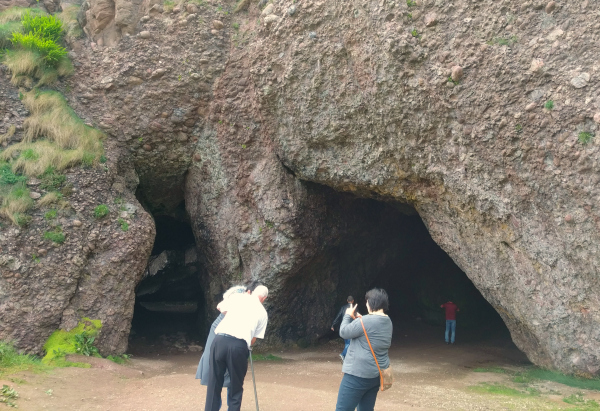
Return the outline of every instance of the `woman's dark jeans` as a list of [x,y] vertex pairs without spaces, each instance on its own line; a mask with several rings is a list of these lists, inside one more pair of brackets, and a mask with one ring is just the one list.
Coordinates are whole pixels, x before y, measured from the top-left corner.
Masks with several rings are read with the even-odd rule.
[[337,398],[336,411],[353,411],[357,408],[357,411],[373,411],[380,386],[380,377],[370,378],[362,378],[345,373],[341,382]]

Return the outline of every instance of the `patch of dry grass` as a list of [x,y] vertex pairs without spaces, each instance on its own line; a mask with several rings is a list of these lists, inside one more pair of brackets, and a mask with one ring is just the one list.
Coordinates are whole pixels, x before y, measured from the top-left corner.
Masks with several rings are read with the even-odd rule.
[[28,12],[33,16],[40,15],[45,15],[46,13],[41,9],[36,7],[28,8],[14,6],[7,9],[0,13],[0,23],[5,23],[15,21],[20,21],[23,15]]
[[33,206],[33,201],[30,197],[30,192],[26,185],[22,183],[13,186],[3,195],[1,195],[2,199],[2,205],[0,208],[0,213],[8,218],[16,225],[23,225],[27,221],[23,218],[25,212]]
[[[80,164],[91,166],[97,163],[103,154],[102,141],[105,135],[98,130],[86,125],[67,104],[63,96],[56,92],[50,91],[39,92],[35,90],[23,94],[23,102],[32,114],[24,121],[25,135],[21,142],[10,145],[0,154],[0,158],[10,162],[13,172],[20,172],[28,176],[37,176],[42,174],[50,168],[60,171],[75,165]],[[35,140],[41,137],[45,139]]]
[[[26,142],[22,142],[9,146],[0,156],[4,160],[9,160],[17,155],[19,156],[10,163],[14,172],[19,172],[28,176],[37,176],[43,174],[50,166],[59,171],[81,163],[85,160],[87,161],[90,156],[85,150],[81,149],[67,150],[60,148],[57,144],[47,140],[39,140],[30,143]],[[23,153],[34,153],[35,158],[29,158]]]
[[14,135],[16,131],[16,127],[15,125],[11,125],[6,133],[2,134],[0,134],[0,144],[1,144],[7,141]]
[[64,98],[60,93],[51,91],[38,92],[33,91],[23,94],[23,102],[32,114],[25,120],[24,124],[26,131],[24,142],[30,142],[43,135],[63,149],[83,150],[95,154],[99,158],[103,151],[101,142],[104,138],[104,134],[95,128],[87,126],[83,122],[69,106]]
[[56,192],[51,192],[41,197],[37,204],[39,205],[37,206],[44,207],[49,206],[57,203],[62,200],[62,196],[60,193]]
[[61,58],[56,67],[50,67],[45,64],[42,56],[30,50],[8,50],[4,58],[4,64],[8,67],[12,74],[11,83],[17,86],[23,85],[29,88],[34,86],[34,79],[38,79],[36,86],[48,85],[53,83],[60,77],[72,74],[74,70],[72,64],[68,58]]

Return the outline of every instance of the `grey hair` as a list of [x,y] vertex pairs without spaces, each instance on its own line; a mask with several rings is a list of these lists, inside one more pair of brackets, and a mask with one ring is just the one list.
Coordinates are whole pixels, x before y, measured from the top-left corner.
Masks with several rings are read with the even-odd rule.
[[224,300],[228,298],[232,295],[238,293],[242,293],[246,292],[246,286],[236,285],[227,290],[223,295],[223,298]]
[[258,297],[261,297],[266,298],[268,295],[268,289],[266,286],[260,285],[256,287],[252,293],[252,295],[254,295]]

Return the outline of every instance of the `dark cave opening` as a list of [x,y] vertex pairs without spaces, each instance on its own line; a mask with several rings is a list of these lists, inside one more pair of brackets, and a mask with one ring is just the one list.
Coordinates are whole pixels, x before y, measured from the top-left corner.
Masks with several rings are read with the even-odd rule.
[[[372,228],[361,237],[345,239],[340,245],[339,253],[343,254],[341,271],[357,277],[355,292],[344,286],[347,294],[357,293],[355,297],[362,314],[367,312],[364,297],[365,292],[374,287],[380,287],[388,292],[390,303],[389,314],[395,324],[397,334],[405,335],[405,329],[437,328],[440,332],[430,337],[442,341],[445,328],[445,312],[439,305],[451,300],[461,309],[457,316],[457,343],[495,337],[510,341],[510,334],[501,317],[482,295],[467,276],[432,238],[419,215],[405,206],[400,209],[391,204],[384,204],[371,200],[364,200],[363,208],[367,223]],[[362,259],[357,250],[363,248],[369,255]],[[343,304],[344,295],[338,295],[338,303]],[[430,334],[420,333],[422,337]]]
[[338,222],[339,234],[336,240],[324,246],[321,253],[286,282],[286,288],[291,289],[289,305],[295,307],[326,307],[319,313],[307,308],[300,317],[316,318],[321,325],[316,327],[317,321],[308,322],[294,319],[297,315],[287,315],[288,325],[282,328],[281,338],[285,340],[306,340],[314,342],[340,337],[325,326],[331,322],[348,295],[354,295],[360,313],[367,313],[364,297],[366,291],[374,287],[384,288],[388,293],[390,301],[389,314],[393,321],[396,333],[403,338],[412,333],[405,330],[418,330],[419,338],[430,339],[443,343],[445,324],[444,310],[439,306],[450,299],[458,305],[456,342],[496,339],[512,346],[509,332],[501,317],[482,295],[466,275],[431,237],[423,221],[414,208],[408,205],[355,197],[340,193],[332,193],[327,206],[330,218]]
[[136,296],[130,341],[130,351],[135,353],[136,347],[143,346],[143,351],[148,353],[148,345],[161,349],[185,351],[197,345],[203,336],[206,305],[201,281],[203,273],[194,236],[189,222],[180,217],[183,213],[175,213],[175,217],[171,215],[155,215],[156,235],[154,246],[143,278],[136,288]]

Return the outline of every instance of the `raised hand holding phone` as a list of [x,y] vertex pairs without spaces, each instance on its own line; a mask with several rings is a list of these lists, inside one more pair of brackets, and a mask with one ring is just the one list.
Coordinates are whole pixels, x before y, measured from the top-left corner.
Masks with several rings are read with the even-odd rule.
[[[351,316],[351,318],[355,319],[356,317],[355,311],[357,307],[357,304],[352,305],[352,303],[348,309],[347,307],[345,314],[347,314]],[[359,316],[360,316],[360,314],[356,314]]]

